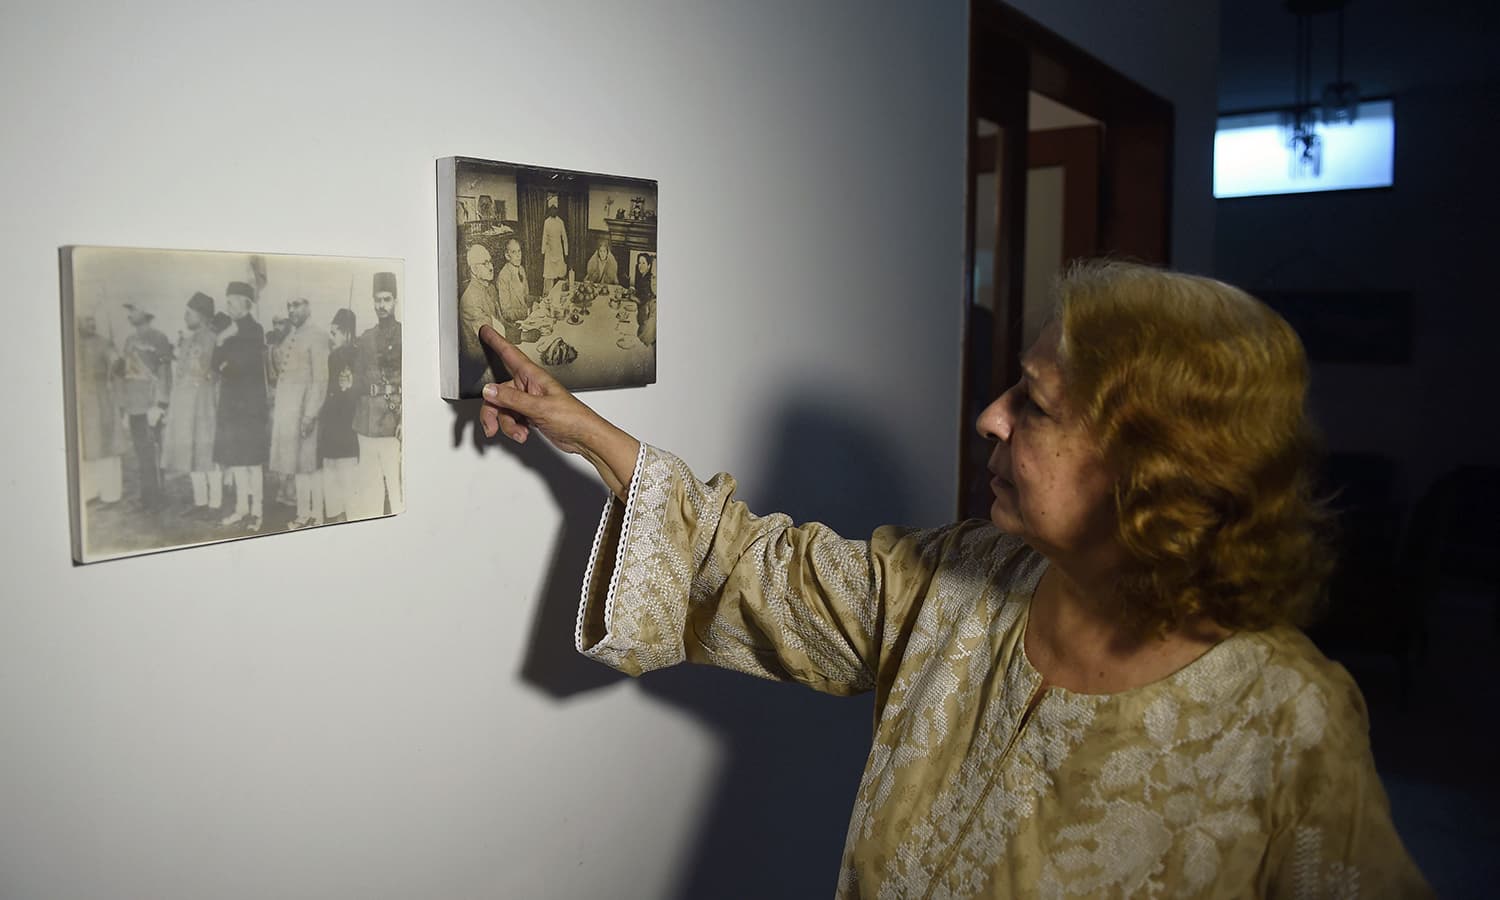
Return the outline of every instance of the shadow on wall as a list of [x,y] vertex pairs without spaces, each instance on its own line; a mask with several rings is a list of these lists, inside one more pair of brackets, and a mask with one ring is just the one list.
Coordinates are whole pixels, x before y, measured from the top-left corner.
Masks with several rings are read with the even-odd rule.
[[574,649],[574,628],[583,575],[588,564],[600,512],[607,493],[598,479],[576,471],[546,440],[535,435],[520,446],[502,436],[486,438],[478,421],[482,400],[453,401],[453,447],[462,447],[467,432],[472,448],[480,454],[493,447],[514,456],[548,485],[562,514],[560,529],[545,571],[520,672],[523,681],[557,699],[625,680],[625,676],[581,656]]
[[[640,689],[689,713],[710,728],[726,753],[675,892],[680,898],[823,897],[833,893],[850,812],[872,733],[872,698],[838,698],[708,667],[682,666],[641,678]],[[915,507],[910,472],[881,439],[835,398],[802,395],[771,415],[758,456],[767,462],[761,471],[741,473],[741,495],[757,512],[782,511],[799,521],[820,520],[848,537],[866,537],[878,524],[908,522]],[[564,520],[546,573],[521,674],[524,681],[555,698],[593,689],[623,677],[575,653],[573,630],[579,586],[590,554],[602,496],[599,482],[569,466],[556,451],[537,440],[518,447],[505,440],[501,445],[544,478],[561,506]],[[487,441],[477,427],[478,402],[455,403],[454,446],[460,446],[467,429],[479,453],[498,441]]]
[[[694,713],[715,731],[727,749],[723,769],[705,807],[705,818],[677,894],[678,898],[827,897],[834,892],[849,816],[872,735],[872,697],[836,698],[798,686],[767,683],[733,673],[694,666],[670,670],[642,680],[644,690]],[[758,471],[740,473],[742,497],[757,512],[783,511],[798,522],[823,521],[844,536],[864,538],[880,524],[909,522],[917,503],[909,494],[912,475],[881,436],[851,414],[847,403],[834,396],[811,396],[799,391],[758,430],[766,442],[754,455],[767,461]]]

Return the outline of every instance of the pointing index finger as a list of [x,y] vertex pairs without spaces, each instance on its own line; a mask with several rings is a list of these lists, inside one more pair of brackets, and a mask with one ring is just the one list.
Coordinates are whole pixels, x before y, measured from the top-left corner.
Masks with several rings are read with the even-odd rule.
[[525,353],[511,343],[489,324],[484,324],[479,330],[478,335],[483,342],[499,355],[506,367],[513,376],[518,375],[524,370],[532,369],[536,366]]

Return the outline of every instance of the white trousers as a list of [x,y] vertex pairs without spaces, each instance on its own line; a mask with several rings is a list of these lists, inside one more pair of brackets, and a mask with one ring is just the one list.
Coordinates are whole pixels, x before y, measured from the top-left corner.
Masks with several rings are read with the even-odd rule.
[[322,460],[321,475],[324,516],[329,519],[348,512],[349,499],[356,488],[358,459],[354,457],[326,459]]
[[384,514],[388,498],[392,515],[405,510],[401,478],[401,443],[397,437],[373,437],[357,434],[360,454],[356,477],[356,488],[348,498],[349,520],[377,517]]
[[194,505],[198,507],[206,506],[216,509],[222,505],[222,497],[223,477],[220,469],[216,468],[206,472],[189,472],[190,481],[192,488]]
[[103,503],[117,503],[122,497],[122,461],[120,455],[90,460],[83,460],[80,472],[80,487],[83,503],[97,497]]
[[243,517],[247,514],[254,518],[261,518],[263,513],[263,493],[264,471],[262,465],[232,467],[228,470],[232,477],[235,489],[235,503],[234,516]]
[[319,472],[297,473],[294,478],[297,506],[296,518],[300,521],[309,520],[321,523],[323,503],[322,496],[322,481]]

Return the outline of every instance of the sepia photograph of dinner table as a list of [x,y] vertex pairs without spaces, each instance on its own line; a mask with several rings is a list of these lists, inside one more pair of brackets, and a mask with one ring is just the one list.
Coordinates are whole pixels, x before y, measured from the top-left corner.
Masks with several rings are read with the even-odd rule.
[[558,281],[544,297],[536,299],[527,318],[516,324],[525,338],[517,346],[566,385],[578,390],[624,384],[646,384],[655,380],[655,349],[640,340],[644,316],[654,316],[654,307],[643,312],[632,290],[620,285],[573,283]]

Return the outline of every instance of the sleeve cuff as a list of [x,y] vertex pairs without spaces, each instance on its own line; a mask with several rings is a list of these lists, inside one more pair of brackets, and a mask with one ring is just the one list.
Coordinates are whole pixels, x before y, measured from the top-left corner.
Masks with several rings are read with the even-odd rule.
[[682,632],[687,612],[687,584],[680,564],[684,555],[666,534],[666,518],[676,476],[675,458],[642,442],[624,505],[613,495],[607,501],[597,529],[590,561],[584,577],[575,633],[575,647],[581,654],[632,676],[677,664],[685,659]]

